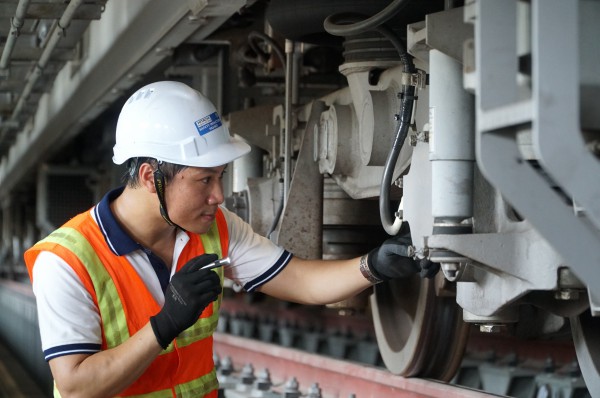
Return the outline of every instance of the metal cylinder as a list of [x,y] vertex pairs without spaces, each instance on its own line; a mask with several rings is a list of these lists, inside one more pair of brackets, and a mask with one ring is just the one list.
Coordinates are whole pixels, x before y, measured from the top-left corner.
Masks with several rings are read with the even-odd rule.
[[248,179],[261,177],[263,172],[263,157],[264,151],[252,145],[252,150],[247,155],[233,161],[231,176],[231,192],[242,192],[248,188]]
[[432,163],[432,212],[435,219],[444,221],[459,222],[472,216],[473,210],[472,201],[474,157],[474,101],[472,95],[463,90],[462,65],[450,57],[437,50],[431,50],[429,58],[430,62],[430,115],[429,119],[430,127],[430,151],[429,158]]
[[292,137],[293,119],[292,110],[295,92],[297,92],[297,88],[293,88],[298,84],[293,80],[299,76],[296,70],[297,66],[295,62],[296,54],[296,46],[294,42],[286,39],[285,44],[286,61],[285,82],[285,119],[284,142],[284,162],[283,167],[284,183],[284,203],[287,203],[292,176],[292,150],[293,152]]

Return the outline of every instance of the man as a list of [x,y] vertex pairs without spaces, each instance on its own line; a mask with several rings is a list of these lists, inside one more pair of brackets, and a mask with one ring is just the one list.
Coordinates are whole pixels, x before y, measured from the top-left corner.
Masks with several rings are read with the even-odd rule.
[[[222,179],[227,164],[250,151],[248,145],[231,137],[212,104],[198,92],[179,82],[157,82],[141,88],[124,105],[118,120],[113,161],[128,166],[124,187],[111,191],[92,209],[77,216],[26,252],[25,258],[37,299],[43,350],[55,380],[55,396],[70,397],[150,396],[155,397],[216,397],[218,385],[212,359],[212,334],[216,327],[223,277],[231,278],[249,291],[258,291],[285,300],[308,304],[322,304],[336,302],[352,296],[379,281],[416,274],[422,268],[406,254],[410,236],[390,240],[360,259],[327,262],[302,260],[255,233],[238,217],[220,206],[224,201]],[[232,260],[229,266],[212,270],[203,267],[226,255]]]

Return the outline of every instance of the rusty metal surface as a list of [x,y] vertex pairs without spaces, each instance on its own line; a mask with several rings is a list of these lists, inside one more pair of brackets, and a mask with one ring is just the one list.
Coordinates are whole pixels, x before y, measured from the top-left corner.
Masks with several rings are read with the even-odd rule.
[[319,171],[318,165],[313,160],[314,137],[312,128],[318,124],[319,116],[325,108],[325,104],[317,100],[313,105],[296,164],[287,201],[277,233],[277,243],[298,256],[311,259],[321,258],[322,254],[323,193],[323,177]]
[[468,327],[462,320],[462,312],[452,298],[437,297],[434,293],[434,280],[422,280],[417,279],[401,280],[375,286],[375,294],[370,297],[378,345],[386,367],[393,373],[406,376],[428,377],[448,381],[452,379],[460,365],[468,337]]
[[306,390],[316,382],[322,390],[323,397],[347,397],[354,393],[357,397],[397,397],[424,398],[428,397],[467,398],[475,398],[496,397],[497,395],[461,388],[441,382],[396,376],[382,369],[357,364],[307,353],[297,350],[221,333],[214,334],[215,353],[221,358],[232,357],[235,367],[240,368],[250,362],[256,370],[268,368],[274,383],[283,382],[293,377],[298,380],[301,390]]

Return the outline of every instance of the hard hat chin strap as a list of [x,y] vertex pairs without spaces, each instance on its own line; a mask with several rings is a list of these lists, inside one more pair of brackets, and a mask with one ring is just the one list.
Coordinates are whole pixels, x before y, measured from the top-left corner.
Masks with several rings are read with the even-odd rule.
[[165,189],[165,180],[164,175],[160,169],[160,165],[162,164],[162,161],[157,161],[157,165],[156,169],[153,174],[155,187],[159,201],[160,205],[160,211],[161,215],[166,222],[170,225],[178,228],[184,231],[186,230],[175,223],[169,218],[168,214],[164,195]]

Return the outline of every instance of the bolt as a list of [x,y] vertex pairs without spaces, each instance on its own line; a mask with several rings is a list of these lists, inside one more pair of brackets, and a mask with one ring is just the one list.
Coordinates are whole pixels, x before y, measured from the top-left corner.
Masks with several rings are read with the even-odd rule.
[[271,379],[270,377],[270,373],[268,369],[264,369],[258,376],[257,380],[256,381],[256,388],[261,391],[265,391],[269,390],[272,385]]
[[243,384],[251,384],[254,382],[255,378],[254,373],[254,369],[252,365],[252,364],[247,363],[242,369],[240,377]]
[[569,289],[562,289],[556,292],[555,293],[555,299],[560,300],[568,301],[569,300],[578,300],[579,298],[579,293],[577,290]]
[[480,329],[480,332],[487,333],[499,333],[502,329],[503,325],[499,324],[481,324],[479,325]]
[[228,375],[232,374],[234,370],[233,363],[231,357],[227,356],[221,362],[220,370],[222,375]]
[[559,276],[558,281],[560,289],[581,289],[585,287],[583,283],[575,276],[569,268],[565,267],[559,267]]
[[284,398],[299,398],[300,396],[299,384],[296,378],[292,377],[291,379],[286,382],[284,392]]
[[322,397],[321,393],[321,389],[318,384],[319,383],[314,383],[309,389],[307,397],[310,398],[320,398]]

